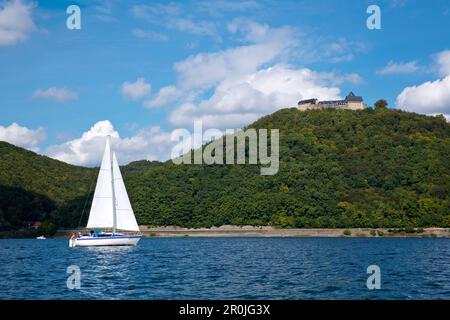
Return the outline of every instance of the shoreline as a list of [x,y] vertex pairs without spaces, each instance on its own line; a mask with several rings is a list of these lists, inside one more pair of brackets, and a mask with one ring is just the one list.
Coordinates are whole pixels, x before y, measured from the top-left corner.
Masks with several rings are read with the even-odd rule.
[[204,228],[188,228],[168,226],[166,227],[149,227],[141,226],[141,231],[145,237],[247,237],[307,237],[352,238],[390,238],[394,237],[399,238],[450,238],[450,228],[417,228],[408,230],[396,228],[306,228],[288,229],[276,228],[268,226],[255,227],[251,226],[237,226],[227,225],[227,226]]
[[[450,238],[450,228],[431,227],[429,228],[330,228],[293,228],[289,229],[277,228],[269,226],[247,226],[225,225],[220,227],[200,228],[191,228],[172,226],[139,226],[144,238],[177,238],[184,237],[207,238],[257,237],[265,238],[276,237],[294,237],[317,238]],[[68,237],[71,233],[80,231],[71,229],[58,230],[56,234],[48,238],[55,238]],[[0,233],[0,239],[28,238],[32,239],[36,237],[24,236],[10,236]]]

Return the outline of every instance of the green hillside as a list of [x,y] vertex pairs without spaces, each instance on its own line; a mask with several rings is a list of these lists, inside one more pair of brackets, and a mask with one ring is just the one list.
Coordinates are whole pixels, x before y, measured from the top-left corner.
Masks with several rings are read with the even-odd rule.
[[387,109],[368,109],[361,111],[337,110],[314,110],[303,112],[293,109],[285,109],[260,119],[249,127],[256,128],[278,128],[280,132],[280,170],[275,176],[261,176],[258,167],[247,165],[177,165],[167,162],[127,181],[131,199],[140,223],[152,225],[179,225],[195,227],[229,224],[277,225],[283,227],[395,227],[418,226],[450,226],[450,126],[443,117],[431,117]]
[[[86,168],[75,166],[40,155],[4,142],[0,141],[0,231],[30,227],[35,221],[44,221],[59,227],[75,227],[79,225],[81,219],[82,224],[86,222],[88,212],[99,168]],[[122,167],[122,171],[125,178],[133,176],[161,163],[156,161],[152,162],[143,160],[134,162]],[[81,216],[84,209],[85,214]]]
[[23,149],[4,142],[0,142],[0,227],[5,230],[26,227],[35,221],[54,220],[60,210],[66,206],[70,201],[84,197],[87,193],[95,172],[94,170],[70,165]]
[[[276,128],[280,130],[280,170],[275,176],[261,176],[259,167],[254,165],[176,165],[169,161],[164,163],[144,161],[133,162],[121,168],[139,224],[152,225],[174,225],[194,227],[232,224],[273,225],[283,227],[377,227],[450,226],[450,126],[443,117],[433,117],[381,108],[358,111],[338,110],[313,110],[301,112],[295,109],[284,109],[261,119],[248,127],[257,128]],[[93,189],[98,169],[72,166],[0,141],[0,228],[5,230],[25,227],[34,221],[44,221],[60,227],[77,227],[84,207],[88,210]],[[85,213],[81,225],[87,218]]]

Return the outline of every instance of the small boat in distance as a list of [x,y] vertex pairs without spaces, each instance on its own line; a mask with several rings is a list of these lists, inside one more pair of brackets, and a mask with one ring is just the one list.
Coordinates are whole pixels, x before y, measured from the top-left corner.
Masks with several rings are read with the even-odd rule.
[[36,238],[36,239],[41,240],[45,240],[46,238],[46,237],[42,235],[37,237]]
[[[89,216],[87,227],[90,231],[86,233],[73,234],[69,241],[69,247],[106,246],[117,246],[136,245],[139,241],[142,235],[140,231],[131,206],[125,186],[115,154],[111,148],[111,137],[108,136],[99,173]],[[132,232],[132,234],[125,234],[124,231]],[[118,230],[122,231],[119,234]]]

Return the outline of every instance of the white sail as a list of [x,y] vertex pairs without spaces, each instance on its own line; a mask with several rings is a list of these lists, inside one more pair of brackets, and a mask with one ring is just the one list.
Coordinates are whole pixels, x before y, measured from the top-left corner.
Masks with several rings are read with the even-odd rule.
[[139,231],[139,228],[133,212],[125,186],[120,170],[115,154],[113,152],[113,168],[114,186],[115,198],[116,220],[116,228],[120,230],[135,231]]
[[140,231],[134,215],[115,154],[111,151],[110,142],[110,138],[108,138],[106,144],[95,191],[90,213],[87,228],[108,228],[129,231]]
[[114,220],[112,180],[111,157],[111,152],[109,139],[107,139],[106,145],[100,169],[93,200],[92,203],[87,226],[89,228],[113,228]]

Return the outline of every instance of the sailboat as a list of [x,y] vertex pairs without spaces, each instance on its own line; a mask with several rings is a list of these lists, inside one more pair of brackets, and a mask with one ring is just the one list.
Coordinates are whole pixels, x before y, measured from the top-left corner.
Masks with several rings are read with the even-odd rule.
[[[133,210],[131,206],[115,153],[111,150],[111,137],[108,136],[97,181],[88,221],[87,228],[92,230],[88,233],[80,233],[72,235],[69,241],[69,247],[106,246],[114,246],[137,245],[142,235],[140,232]],[[132,232],[125,234],[124,231]]]

